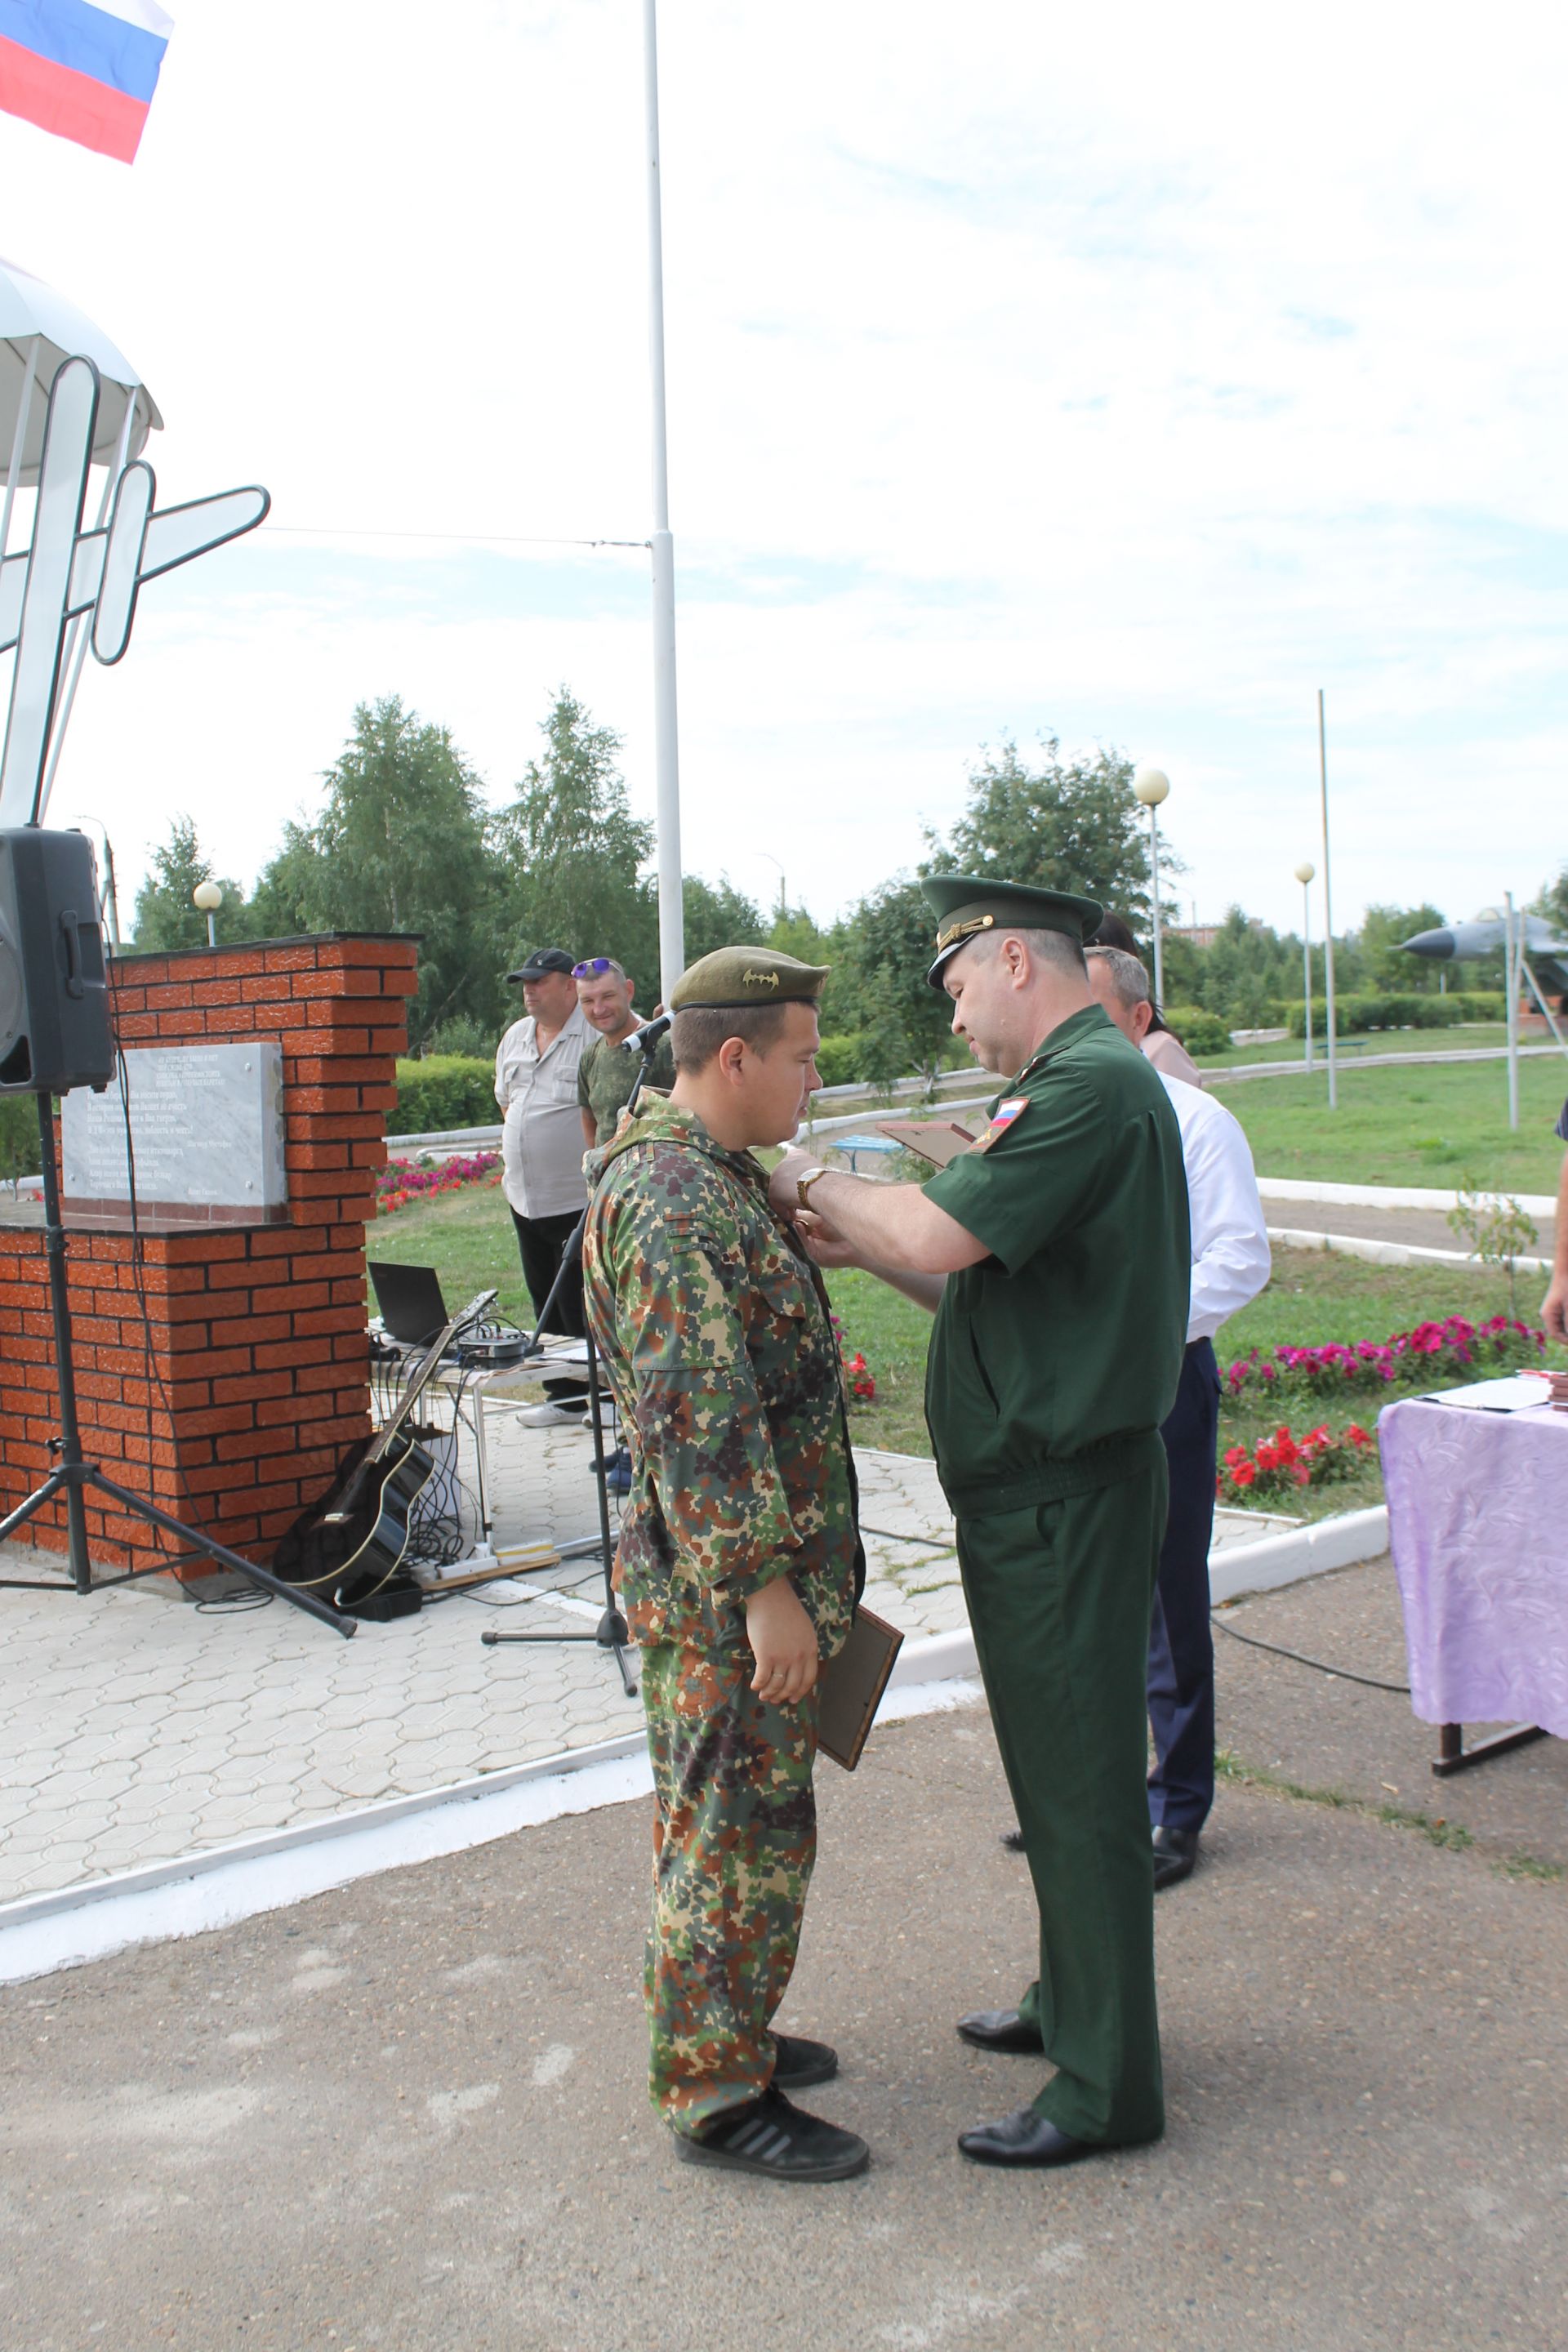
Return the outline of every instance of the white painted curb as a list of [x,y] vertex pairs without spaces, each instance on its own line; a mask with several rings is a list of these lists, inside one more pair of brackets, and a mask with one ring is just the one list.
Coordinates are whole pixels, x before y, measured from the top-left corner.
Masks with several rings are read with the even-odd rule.
[[[1395,1265],[1429,1263],[1479,1269],[1481,1262],[1471,1253],[1443,1250],[1422,1245],[1384,1241],[1372,1237],[1328,1233],[1312,1230],[1268,1227],[1269,1242],[1287,1247],[1323,1250],[1354,1256],[1367,1261]],[[1515,1273],[1550,1275],[1552,1268],[1550,1260],[1531,1256],[1513,1259]]]
[[1388,1548],[1388,1516],[1385,1505],[1344,1514],[1251,1544],[1233,1547],[1210,1557],[1210,1600],[1216,1604],[1237,1598],[1241,1594],[1274,1590],[1323,1572],[1376,1558]]
[[[644,1738],[640,1732],[193,1853],[0,1905],[0,1983],[22,1980],[94,1960],[135,1945],[204,1933],[388,1870],[459,1852],[562,1817],[630,1801],[652,1790]],[[1387,1511],[1379,1506],[1216,1552],[1211,1559],[1211,1595],[1216,1604],[1376,1557],[1388,1547]],[[973,1635],[967,1625],[903,1644],[879,1720],[891,1721],[967,1704],[980,1696]]]
[[[132,1946],[209,1931],[384,1871],[459,1852],[562,1817],[626,1801],[652,1792],[644,1733],[640,1730],[619,1738],[210,1849],[0,1905],[0,1983],[22,1980],[100,1958]],[[879,1719],[888,1722],[966,1703],[978,1696],[973,1636],[963,1631],[905,1642]]]
[[[1453,1192],[1413,1187],[1352,1185],[1319,1181],[1267,1177],[1260,1174],[1257,1179],[1259,1192],[1266,1198],[1392,1210],[1422,1210],[1444,1213],[1458,1206],[1459,1195]],[[1555,1195],[1511,1195],[1530,1216],[1551,1216],[1556,1210]]]

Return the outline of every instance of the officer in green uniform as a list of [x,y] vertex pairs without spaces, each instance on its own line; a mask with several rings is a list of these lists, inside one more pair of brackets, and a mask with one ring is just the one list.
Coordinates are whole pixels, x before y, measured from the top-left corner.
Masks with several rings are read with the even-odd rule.
[[584,1244],[584,1307],[629,1434],[633,1480],[616,1563],[616,1582],[639,1653],[657,1803],[655,1882],[647,1968],[651,2095],[684,2158],[795,2182],[850,2178],[868,2161],[865,2141],[795,2106],[791,2093],[837,2073],[830,2047],[777,2032],[773,2021],[791,1977],[814,1854],[817,1669],[846,1640],[864,1573],[838,1357],[821,1277],[768,1196],[767,1177],[752,1150],[793,1137],[816,1079],[816,1003],[826,971],[769,950],[736,948],[701,958],[671,991],[675,1079],[670,1094],[647,1096],[585,1164],[593,1190]]
[[1040,2166],[1160,2137],[1163,2112],[1153,1968],[1152,1870],[1146,1801],[1145,1660],[1167,1491],[1160,1428],[1175,1398],[1185,1339],[1190,1244],[1179,1127],[1160,1079],[1091,997],[1081,950],[1101,910],[1088,899],[989,880],[948,876],[923,884],[940,923],[931,980],[954,1000],[953,1025],[986,1066],[1013,1080],[976,1144],[923,1186],[889,1186],[819,1169],[792,1151],[773,1178],[774,1202],[794,1208],[823,1263],[867,1265],[936,1310],[925,1402],[940,1474],[955,1517],[970,1622],[1040,1909],[1039,1975],[1014,2011],[975,2013],[958,2030],[979,2047],[1044,2054],[1057,2071],[1031,2106],[960,2137],[964,2153],[984,2163]]

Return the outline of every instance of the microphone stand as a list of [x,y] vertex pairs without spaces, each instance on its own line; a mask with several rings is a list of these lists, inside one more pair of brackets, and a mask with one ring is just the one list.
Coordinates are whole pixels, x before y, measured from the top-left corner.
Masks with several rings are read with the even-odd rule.
[[[628,1669],[626,1654],[632,1644],[626,1622],[617,1604],[613,1583],[614,1552],[604,1440],[599,1420],[598,1354],[584,1317],[589,1396],[588,1411],[593,1429],[605,1606],[595,1631],[544,1633],[485,1628],[480,1639],[488,1647],[505,1643],[572,1644],[591,1643],[613,1654],[627,1697],[635,1696],[638,1688]],[[548,1318],[573,1266],[580,1264],[589,1203],[585,1205],[563,1248],[559,1270],[538,1317],[536,1334],[548,1327]],[[639,1034],[640,1066],[626,1109],[634,1114],[666,1025],[656,1022],[645,1024]]]

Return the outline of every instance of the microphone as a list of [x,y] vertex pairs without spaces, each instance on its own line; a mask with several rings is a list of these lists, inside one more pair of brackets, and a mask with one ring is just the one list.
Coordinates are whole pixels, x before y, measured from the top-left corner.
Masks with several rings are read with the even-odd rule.
[[622,1043],[622,1050],[646,1056],[650,1055],[671,1027],[673,1015],[667,1013],[658,1015],[637,1027]]

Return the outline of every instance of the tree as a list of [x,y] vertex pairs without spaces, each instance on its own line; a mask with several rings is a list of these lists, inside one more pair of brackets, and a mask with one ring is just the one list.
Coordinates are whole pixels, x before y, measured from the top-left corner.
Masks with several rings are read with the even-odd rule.
[[500,1012],[495,882],[486,840],[486,820],[479,782],[444,728],[423,721],[394,695],[355,709],[351,737],[326,776],[327,800],[314,826],[288,825],[284,848],[260,878],[256,903],[289,929],[420,933],[418,990],[409,1007],[410,1040],[416,1045],[437,1024],[465,1013],[495,1024]]
[[[971,771],[968,807],[945,841],[928,832],[928,857],[920,871],[969,873],[1089,896],[1141,930],[1148,923],[1150,875],[1144,815],[1131,791],[1132,764],[1110,749],[1063,764],[1057,738],[1041,738],[1042,761],[1034,768],[1025,764],[1011,740]],[[1169,871],[1182,871],[1178,861],[1167,851]]]
[[1447,919],[1436,907],[1426,903],[1408,909],[1391,905],[1368,906],[1359,936],[1363,977],[1373,988],[1391,993],[1437,992],[1443,967],[1429,958],[1401,953],[1402,943],[1421,931],[1442,927]]
[[221,929],[228,937],[251,936],[243,926],[244,892],[233,881],[215,877],[212,862],[200,847],[195,823],[187,814],[174,817],[166,841],[150,854],[148,873],[136,898],[133,920],[135,948],[147,951],[201,947],[207,943],[206,916],[193,905],[192,893],[199,883],[218,878],[226,911],[220,919]]
[[1568,866],[1563,866],[1552,882],[1544,886],[1528,909],[1530,913],[1545,919],[1555,926],[1559,936],[1568,936]]
[[632,814],[617,761],[622,740],[611,728],[595,726],[584,706],[563,685],[541,729],[546,741],[542,758],[530,762],[514,799],[493,823],[490,838],[504,872],[503,904],[510,954],[553,945],[582,957],[602,952],[615,957],[644,982],[645,993],[658,973],[657,896],[641,871],[653,853],[654,827]]
[[[730,883],[727,875],[715,886],[694,875],[683,877],[682,903],[685,961],[688,966],[718,948],[731,945],[761,945],[768,941],[768,926],[755,902]],[[658,978],[656,967],[649,978]]]
[[933,1077],[951,1035],[952,1007],[944,992],[933,990],[925,978],[934,956],[935,919],[917,881],[899,877],[858,904],[847,924],[847,949],[836,1010],[842,1003],[849,1029],[875,1034],[880,1082],[886,1084],[896,1039],[901,1039],[901,1068],[890,1073],[897,1076],[919,1066]]

